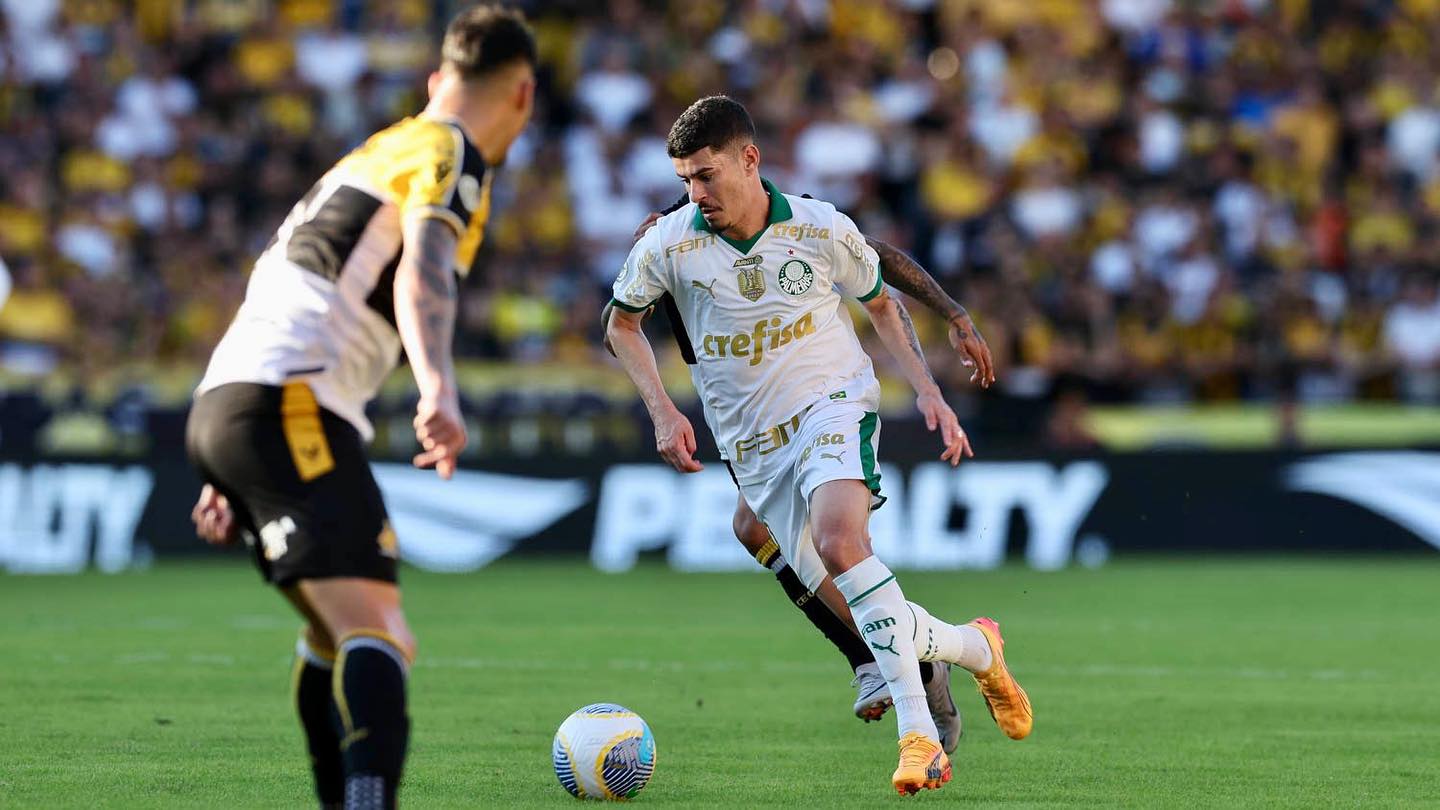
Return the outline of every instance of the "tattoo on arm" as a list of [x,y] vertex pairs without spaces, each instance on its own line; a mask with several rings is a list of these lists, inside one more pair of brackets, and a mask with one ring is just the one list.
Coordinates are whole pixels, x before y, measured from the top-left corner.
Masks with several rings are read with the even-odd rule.
[[421,375],[438,376],[428,382],[437,383],[453,381],[453,362],[451,354],[457,306],[457,285],[453,265],[457,235],[449,225],[437,218],[424,218],[409,227],[396,277],[396,323],[404,345],[423,391],[426,382],[419,379]]
[[948,321],[952,321],[967,316],[966,310],[943,290],[933,277],[911,257],[901,250],[883,241],[867,236],[866,241],[878,253],[882,278],[887,283],[908,295]]
[[905,306],[899,300],[892,297],[904,334],[916,356],[920,362],[920,366],[930,380],[934,383],[934,378],[925,360],[922,347],[912,321]]

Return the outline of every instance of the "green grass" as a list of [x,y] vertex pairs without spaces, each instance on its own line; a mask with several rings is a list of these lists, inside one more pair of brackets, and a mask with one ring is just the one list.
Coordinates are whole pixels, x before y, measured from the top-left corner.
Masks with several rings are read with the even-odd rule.
[[[1022,743],[1003,738],[971,688],[957,677],[957,698],[968,723],[950,786],[907,802],[1015,806],[1176,806],[1193,807],[1432,806],[1440,792],[1435,729],[1440,728],[1440,563],[1414,560],[1146,561],[1042,575],[1018,568],[986,573],[901,574],[906,593],[938,615],[959,620],[985,611],[1001,618],[1013,666],[1030,691],[1037,714],[1036,731]],[[411,683],[414,733],[403,799],[412,807],[573,806],[549,767],[550,736],[568,712],[591,701],[619,701],[646,716],[658,739],[657,775],[637,801],[642,806],[870,806],[900,802],[887,783],[894,761],[894,721],[865,726],[849,715],[848,669],[765,576],[684,576],[657,569],[610,577],[571,563],[505,563],[469,577],[406,573],[407,606],[422,649]],[[309,803],[309,783],[287,694],[288,659],[297,625],[279,599],[239,565],[162,566],[143,574],[0,580],[0,807],[298,807]]]

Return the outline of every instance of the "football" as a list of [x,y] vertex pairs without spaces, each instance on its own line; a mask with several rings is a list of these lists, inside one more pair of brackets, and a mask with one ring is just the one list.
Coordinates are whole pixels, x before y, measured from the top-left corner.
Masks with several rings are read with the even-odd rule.
[[618,704],[598,703],[586,706],[572,713],[559,727],[552,746],[553,764],[557,777],[566,790],[578,798],[621,800],[632,798],[646,785],[653,774],[656,760],[656,743],[649,727],[638,714]]

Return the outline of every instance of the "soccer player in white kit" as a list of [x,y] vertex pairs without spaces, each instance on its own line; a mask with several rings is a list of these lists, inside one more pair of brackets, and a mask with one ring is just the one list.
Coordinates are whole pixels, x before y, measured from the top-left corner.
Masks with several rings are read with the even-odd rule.
[[953,412],[945,402],[879,273],[877,257],[851,220],[828,203],[784,194],[761,177],[753,124],[744,106],[724,96],[699,99],[677,119],[666,144],[677,174],[687,187],[692,203],[662,218],[634,246],[614,286],[615,312],[606,335],[654,420],[658,452],[680,472],[698,472],[694,429],[666,394],[649,344],[640,329],[642,314],[667,291],[674,297],[699,361],[694,376],[711,430],[725,450],[746,501],[778,540],[783,554],[812,592],[832,577],[889,685],[899,725],[901,757],[891,782],[902,795],[940,787],[952,772],[927,706],[918,661],[949,662],[971,671],[999,728],[1015,740],[1028,736],[1033,721],[1028,698],[1006,667],[998,624],[985,617],[960,626],[946,623],[906,600],[894,575],[871,551],[867,527],[869,511],[883,503],[877,466],[879,385],[842,301],[859,300],[917,394],[917,405],[928,422],[939,427],[945,447],[941,458],[954,464],[972,452]]

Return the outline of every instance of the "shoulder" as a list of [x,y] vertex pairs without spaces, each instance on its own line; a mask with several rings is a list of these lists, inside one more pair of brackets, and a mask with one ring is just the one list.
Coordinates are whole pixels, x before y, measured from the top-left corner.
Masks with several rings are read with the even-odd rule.
[[785,193],[784,197],[797,217],[811,218],[828,222],[838,213],[838,209],[830,202],[805,195],[797,195]]
[[366,148],[378,147],[386,153],[402,158],[419,156],[452,155],[463,148],[465,141],[464,134],[456,124],[442,120],[416,116],[403,119],[378,132],[367,141]]
[[844,243],[847,233],[858,230],[854,222],[833,204],[827,201],[810,197],[785,194],[785,198],[790,204],[792,212],[792,222],[802,227],[809,226],[817,231],[824,231],[820,238],[824,240]]
[[682,236],[690,234],[696,231],[695,220],[698,214],[698,207],[693,203],[688,202],[683,205],[660,217],[651,232],[656,233],[662,232],[672,236]]
[[669,213],[661,216],[636,245],[637,249],[642,245],[658,252],[658,246],[671,246],[706,234],[698,230],[695,225],[698,208],[694,203],[688,203]]

